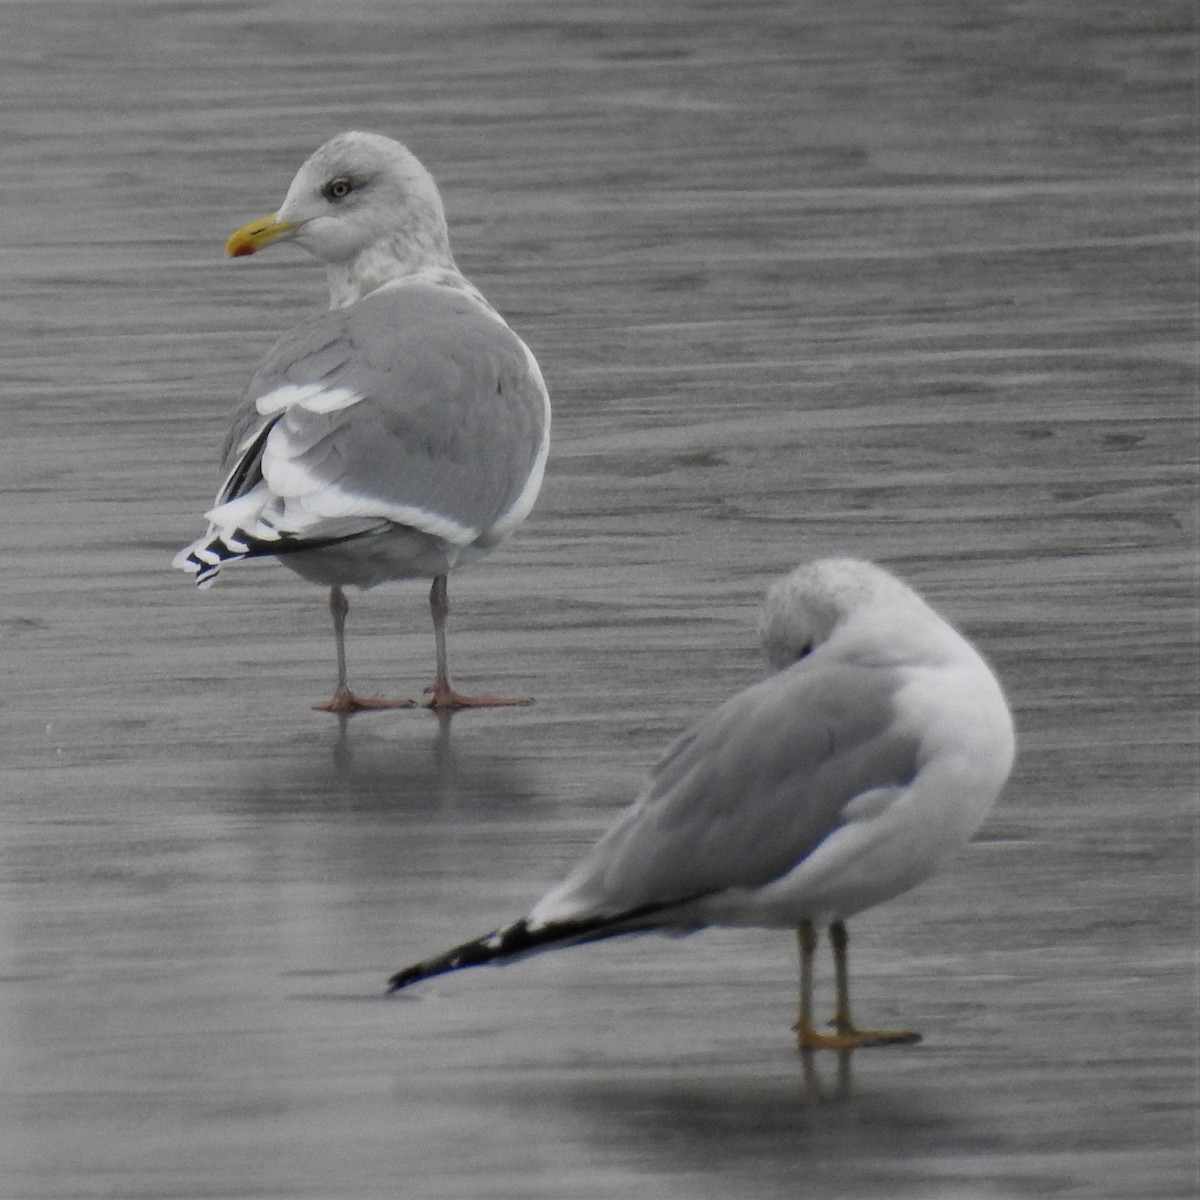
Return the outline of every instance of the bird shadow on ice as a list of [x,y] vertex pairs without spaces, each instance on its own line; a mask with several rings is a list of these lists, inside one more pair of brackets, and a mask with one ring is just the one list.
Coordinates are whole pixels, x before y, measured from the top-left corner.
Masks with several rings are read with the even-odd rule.
[[[566,1139],[592,1141],[609,1152],[618,1145],[627,1161],[646,1171],[709,1175],[731,1186],[743,1175],[747,1194],[785,1194],[756,1186],[770,1180],[807,1196],[835,1195],[844,1200],[861,1195],[909,1196],[903,1181],[918,1184],[917,1160],[952,1148],[966,1154],[974,1149],[969,1119],[944,1097],[915,1088],[911,1075],[883,1084],[873,1066],[856,1080],[860,1056],[871,1055],[881,1064],[889,1051],[800,1054],[793,1071],[773,1067],[741,1073],[688,1071],[669,1074],[573,1074],[567,1078],[539,1081],[536,1096],[519,1087],[503,1101],[546,1108],[546,1121],[563,1126]],[[824,1171],[830,1190],[820,1188]]]
[[327,733],[298,732],[286,745],[276,745],[258,759],[248,754],[237,791],[245,803],[266,811],[402,809],[416,814],[458,810],[519,808],[537,792],[527,769],[494,752],[495,738],[455,740],[451,714],[413,714],[423,725],[417,729],[352,721],[344,716],[335,718],[337,728]]
[[[435,711],[424,714],[426,720],[435,723],[434,734],[429,744],[431,761],[443,775],[451,775],[455,769],[454,745],[452,739],[452,724],[455,713],[451,711]],[[360,719],[356,731],[360,736],[357,743],[352,728],[352,717],[360,714],[336,713],[334,717],[336,724],[336,735],[332,750],[333,764],[342,775],[349,777],[354,774],[356,745],[363,743],[364,722]]]

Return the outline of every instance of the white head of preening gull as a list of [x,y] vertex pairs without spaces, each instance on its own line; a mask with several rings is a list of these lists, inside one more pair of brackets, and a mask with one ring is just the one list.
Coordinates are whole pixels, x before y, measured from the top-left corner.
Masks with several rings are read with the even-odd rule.
[[324,144],[301,166],[278,212],[235,231],[227,245],[229,256],[243,257],[279,241],[294,241],[326,264],[332,307],[286,334],[263,360],[233,413],[223,452],[224,477],[204,535],[177,555],[174,564],[209,585],[225,562],[271,555],[308,580],[329,586],[340,676],[332,702],[315,706],[341,712],[409,703],[356,697],[347,685],[344,640],[347,584],[366,588],[390,580],[432,578],[430,601],[437,647],[437,675],[428,704],[438,708],[529,701],[459,695],[450,684],[445,645],[448,573],[487,554],[512,534],[531,509],[540,488],[549,445],[550,406],[534,355],[453,263],[441,199],[433,179],[412,153],[396,141],[374,134],[347,131]]
[[[905,584],[876,564],[852,559],[823,559],[799,568],[770,588],[761,620],[762,641],[774,673],[726,701],[678,740],[655,768],[641,795],[561,883],[539,900],[525,918],[394,974],[392,991],[440,973],[629,933],[686,933],[711,925],[796,928],[802,957],[798,1040],[802,1050],[918,1040],[912,1032],[859,1029],[850,1017],[845,920],[914,886],[971,837],[997,797],[1011,769],[1015,747],[1012,719],[1001,686],[974,647]],[[837,970],[837,1002],[832,1034],[817,1031],[812,1016],[812,963],[819,927],[828,924]]]

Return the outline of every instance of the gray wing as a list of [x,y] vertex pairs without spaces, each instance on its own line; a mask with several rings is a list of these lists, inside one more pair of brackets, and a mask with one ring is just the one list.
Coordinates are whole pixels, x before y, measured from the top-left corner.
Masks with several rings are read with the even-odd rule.
[[[422,528],[422,513],[438,526],[426,529],[465,542],[484,533],[516,504],[544,456],[548,409],[544,386],[532,356],[517,336],[472,294],[429,284],[387,287],[348,307],[319,314],[284,337],[264,359],[233,415],[223,454],[226,479],[218,504],[244,496],[264,479],[272,493],[286,497],[310,518],[387,518]],[[318,538],[322,531],[305,519],[302,532]]]
[[593,848],[575,870],[534,908],[533,919],[557,919],[562,910],[608,914],[655,905],[667,905],[730,888],[756,888],[782,876],[808,856],[841,822],[846,805],[865,792],[905,787],[917,773],[920,742],[896,729],[890,691],[883,674],[891,668],[838,662],[831,666],[804,660],[731,698],[681,738],[655,769],[645,794]]

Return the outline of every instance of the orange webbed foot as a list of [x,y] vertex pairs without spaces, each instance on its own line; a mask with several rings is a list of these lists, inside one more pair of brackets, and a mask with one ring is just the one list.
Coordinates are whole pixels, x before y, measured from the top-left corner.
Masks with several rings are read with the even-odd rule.
[[847,1050],[870,1046],[908,1044],[914,1044],[922,1041],[922,1035],[916,1031],[897,1030],[860,1029],[852,1024],[834,1022],[835,1030],[831,1033],[825,1033],[817,1030],[810,1025],[804,1026],[798,1024],[793,1027],[797,1034],[798,1048],[803,1051],[826,1049]]
[[356,695],[347,688],[339,686],[331,700],[313,705],[314,710],[346,715],[364,711],[378,711],[392,709],[405,709],[415,707],[415,702],[407,699],[391,699],[378,696],[362,697]]

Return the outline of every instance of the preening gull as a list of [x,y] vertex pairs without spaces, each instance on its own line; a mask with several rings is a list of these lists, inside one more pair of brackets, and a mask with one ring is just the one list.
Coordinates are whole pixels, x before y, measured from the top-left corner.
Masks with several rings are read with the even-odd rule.
[[[759,632],[773,673],[722,704],[679,739],[658,764],[641,794],[568,876],[534,905],[527,917],[394,974],[392,991],[446,972],[625,934],[655,932],[683,935],[712,924],[796,929],[800,951],[799,1047],[805,1050],[920,1040],[915,1032],[860,1029],[850,1018],[846,920],[915,886],[974,834],[1005,783],[1016,751],[1012,719],[1001,686],[973,646],[902,581],[871,562],[834,558],[803,565],[772,586],[765,601]],[[837,985],[833,1033],[819,1031],[813,1020],[813,958],[820,926],[829,925]]]
[[293,241],[326,264],[332,307],[286,334],[265,357],[233,412],[223,452],[224,477],[204,535],[177,555],[173,564],[210,585],[225,562],[271,555],[306,579],[329,587],[338,661],[338,685],[332,701],[314,707],[343,712],[411,703],[356,697],[347,684],[344,636],[347,585],[367,588],[391,580],[431,578],[430,606],[435,630],[437,673],[428,704],[437,708],[530,702],[456,693],[449,679],[445,639],[448,573],[484,556],[509,537],[529,513],[540,488],[549,445],[550,404],[534,355],[454,264],[440,195],[431,176],[407,147],[380,135],[348,131],[323,144],[299,169],[278,212],[240,228],[227,242],[229,256],[246,256],[280,241]]

